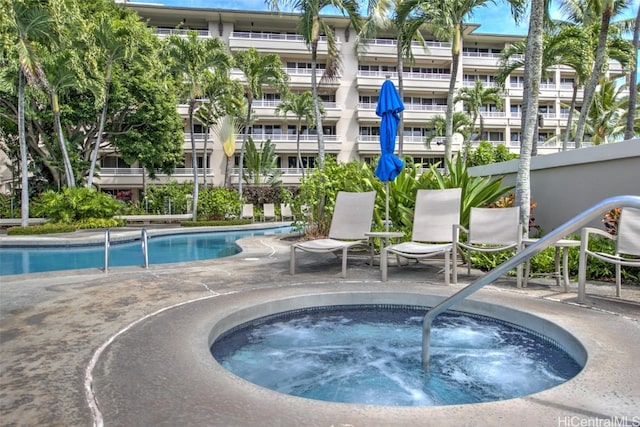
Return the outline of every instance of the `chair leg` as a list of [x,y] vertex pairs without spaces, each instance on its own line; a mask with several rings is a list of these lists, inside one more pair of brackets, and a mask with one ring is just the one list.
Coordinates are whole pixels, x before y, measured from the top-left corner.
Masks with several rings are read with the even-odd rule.
[[294,275],[295,273],[295,246],[292,245],[290,248],[290,275]]
[[455,242],[454,242],[452,250],[452,280],[454,284],[457,284],[457,257],[458,259],[457,252],[457,246]]
[[516,272],[517,277],[516,280],[516,284],[517,288],[522,288],[522,284],[523,266],[521,262],[517,267]]
[[621,265],[616,263],[615,267],[616,279],[616,296],[619,297],[621,296]]
[[380,257],[380,262],[381,278],[383,282],[386,282],[388,278],[387,279],[388,271],[388,255],[387,250],[388,249],[384,248],[381,250]]
[[451,255],[450,251],[445,251],[445,258],[444,277],[445,285],[449,286],[450,284],[450,271]]
[[579,263],[578,286],[578,303],[584,303],[585,299],[586,273],[586,248],[588,236],[586,234],[584,229],[581,238],[581,243],[579,257]]
[[345,278],[346,278],[347,270],[347,266],[348,248],[346,247],[344,247],[342,253],[342,277]]

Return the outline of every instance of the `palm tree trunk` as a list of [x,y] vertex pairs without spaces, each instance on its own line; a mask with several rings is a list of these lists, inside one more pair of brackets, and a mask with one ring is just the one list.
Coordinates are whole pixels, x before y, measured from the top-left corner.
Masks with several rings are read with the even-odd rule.
[[207,171],[208,157],[207,146],[209,133],[209,129],[208,125],[206,125],[205,132],[204,149],[203,166],[204,170],[203,175],[203,187],[206,188],[207,186]]
[[65,140],[63,135],[60,117],[60,112],[58,98],[57,94],[54,91],[51,95],[51,100],[54,116],[54,126],[58,139],[62,155],[65,172],[67,187],[71,188],[75,188],[75,179],[72,167],[70,161]]
[[316,37],[311,44],[311,76],[312,96],[314,107],[316,123],[316,127],[318,142],[318,169],[324,169],[325,156],[324,137],[323,132],[322,115],[320,109],[318,94],[318,86],[316,73],[317,65],[317,50],[318,40]]
[[520,218],[525,230],[525,236],[528,236],[530,213],[530,173],[531,153],[534,130],[537,120],[537,114],[531,114],[527,112],[538,111],[538,102],[542,63],[542,44],[544,8],[545,0],[532,0],[530,20],[525,57],[524,80],[524,96],[522,121],[521,126],[523,134],[520,151],[519,165],[516,180],[516,206],[520,206]]
[[112,64],[108,63],[105,81],[105,91],[104,102],[100,120],[98,133],[96,142],[91,155],[91,162],[86,187],[91,188],[93,183],[93,179],[99,148],[101,144],[105,125],[108,108],[108,103],[111,79],[112,68]]
[[608,6],[603,8],[602,21],[597,49],[592,73],[584,91],[583,102],[578,122],[575,138],[576,148],[580,148],[583,139],[586,122],[588,115],[603,68],[606,58],[606,43],[612,10],[612,6],[611,1],[608,1]]
[[189,112],[188,110],[190,132],[191,146],[192,159],[193,175],[193,184],[192,217],[193,221],[197,221],[198,196],[199,190],[198,177],[198,173],[196,147],[194,133],[194,126],[193,117],[195,108],[196,100],[193,98],[189,100]]
[[454,96],[460,57],[461,31],[460,25],[456,25],[454,38],[452,44],[452,61],[450,82],[449,87],[449,91],[447,97],[445,136],[445,171],[447,167],[447,160],[452,160],[452,146],[453,124],[454,102]]
[[245,130],[242,144],[240,153],[239,166],[239,195],[241,203],[243,199],[243,176],[244,156],[246,143],[247,143],[251,120],[251,116],[252,102],[253,97],[252,94],[247,94],[247,114],[245,124]]
[[300,137],[301,125],[301,121],[299,118],[298,121],[296,128],[297,139],[296,143],[297,149],[297,164],[298,168],[301,168],[302,173],[302,177],[304,180],[305,174],[305,170],[304,166],[302,162],[300,147]]
[[573,85],[573,91],[570,109],[565,132],[564,138],[562,146],[562,151],[566,151],[568,147],[568,142],[570,137],[573,118],[574,113],[576,106],[577,94],[579,86],[578,78],[576,75],[576,80]]
[[640,27],[640,9],[639,7],[635,22],[633,38],[633,42],[634,52],[636,53],[636,57],[632,64],[629,82],[629,101],[627,118],[624,139],[628,140],[633,138],[634,134],[634,124],[637,101],[637,76],[638,70],[637,68],[639,43]]
[[21,69],[19,72],[18,110],[18,127],[20,143],[21,165],[21,226],[24,227],[28,226],[29,212],[29,201],[28,178],[28,152],[26,140],[25,119],[25,76]]

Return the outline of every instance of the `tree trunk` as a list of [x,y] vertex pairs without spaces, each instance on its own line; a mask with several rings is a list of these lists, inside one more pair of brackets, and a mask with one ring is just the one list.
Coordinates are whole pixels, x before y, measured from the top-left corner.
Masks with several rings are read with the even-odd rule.
[[612,10],[612,6],[609,1],[609,5],[603,9],[602,17],[602,21],[596,55],[592,72],[589,81],[585,87],[582,107],[579,118],[575,138],[575,148],[580,148],[583,139],[586,122],[591,104],[593,100],[597,86],[605,64],[606,56],[606,43],[611,14]]
[[189,101],[189,112],[188,110],[190,133],[191,145],[192,161],[193,173],[192,216],[193,221],[197,221],[198,195],[199,191],[198,178],[198,173],[196,147],[194,135],[194,126],[193,117],[195,108],[196,100],[191,98]]
[[297,139],[296,143],[297,149],[297,164],[298,168],[301,168],[302,173],[302,177],[304,180],[305,174],[305,170],[304,166],[302,162],[300,147],[300,139],[301,123],[301,119],[298,119],[297,125],[296,128]]
[[240,202],[243,203],[243,173],[244,159],[245,147],[248,139],[248,135],[250,131],[251,116],[252,102],[253,98],[253,94],[249,93],[247,95],[247,105],[248,103],[247,114],[245,124],[245,130],[242,143],[239,162],[239,194]]
[[542,46],[544,7],[545,0],[532,0],[530,20],[525,57],[523,101],[523,112],[521,124],[522,136],[518,171],[516,181],[516,206],[520,206],[520,218],[525,230],[525,236],[528,236],[530,213],[530,171],[531,153],[534,129],[537,124],[537,114],[531,114],[527,112],[538,111],[538,102],[542,64]]
[[105,82],[105,94],[103,107],[100,119],[99,128],[95,145],[91,155],[91,162],[86,187],[91,188],[93,183],[93,179],[99,148],[101,144],[105,125],[108,108],[108,103],[111,79],[112,65],[108,63]]
[[51,100],[54,116],[54,126],[58,139],[62,155],[67,187],[71,188],[75,188],[75,179],[72,167],[70,161],[65,140],[63,135],[60,117],[60,112],[58,98],[57,94],[54,91],[51,95]]
[[318,169],[324,169],[325,157],[325,153],[323,129],[322,114],[321,115],[318,93],[318,86],[316,73],[317,65],[317,50],[318,40],[316,37],[311,44],[311,75],[312,97],[313,100],[316,124],[318,151]]
[[638,71],[637,67],[638,59],[637,55],[640,48],[639,44],[640,26],[640,9],[639,7],[637,14],[634,27],[633,42],[634,52],[636,53],[636,57],[632,64],[629,82],[629,104],[624,139],[628,140],[634,138],[634,121],[636,113],[637,97],[637,75]]
[[207,188],[207,174],[208,154],[207,147],[208,143],[209,129],[208,125],[206,125],[205,130],[204,150],[203,165],[203,188]]
[[29,212],[29,201],[28,178],[28,152],[26,140],[25,119],[25,76],[21,69],[19,73],[18,110],[18,127],[20,143],[21,167],[21,226],[24,227],[28,226]]
[[457,24],[452,45],[452,63],[449,90],[447,97],[445,136],[445,170],[449,169],[446,161],[452,159],[452,146],[453,124],[454,102],[454,96],[460,57],[461,29]]
[[576,75],[576,80],[573,85],[573,91],[570,109],[565,132],[564,138],[562,146],[562,151],[566,151],[568,147],[568,143],[571,133],[571,128],[573,120],[574,110],[575,112],[576,104],[577,94],[579,86],[578,78]]

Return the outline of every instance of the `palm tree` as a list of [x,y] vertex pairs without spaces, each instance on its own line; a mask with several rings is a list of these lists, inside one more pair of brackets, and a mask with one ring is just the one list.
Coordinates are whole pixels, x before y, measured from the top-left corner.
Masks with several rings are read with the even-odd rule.
[[231,184],[231,173],[233,166],[233,158],[235,151],[235,141],[237,136],[241,131],[243,127],[241,116],[227,115],[217,122],[214,128],[214,132],[218,137],[222,144],[225,155],[227,159],[225,170],[225,178],[224,183],[225,187],[229,187]]
[[[470,115],[472,120],[470,133],[475,140],[481,139],[484,129],[483,117],[480,111],[482,107],[488,104],[495,104],[500,110],[503,105],[503,99],[502,90],[497,87],[493,87],[485,88],[481,80],[476,80],[473,87],[463,87],[458,91],[458,95],[454,98],[454,102],[458,102],[462,101],[465,111]],[[477,135],[473,137],[475,130],[475,125],[479,116],[480,122],[479,131]]]
[[602,0],[585,2],[581,0],[562,0],[563,9],[568,12],[572,21],[586,26],[592,23],[596,23],[598,17],[600,22],[600,28],[593,66],[590,77],[584,89],[583,102],[578,121],[575,137],[576,148],[580,148],[584,135],[585,125],[598,83],[604,69],[607,58],[607,41],[612,17],[617,15],[629,6],[629,0]]
[[281,7],[301,14],[298,24],[298,31],[311,53],[311,86],[313,99],[318,140],[318,167],[323,170],[325,157],[324,140],[322,120],[321,103],[318,94],[318,83],[316,74],[318,57],[318,46],[322,37],[326,41],[328,52],[325,69],[322,79],[328,81],[338,77],[341,67],[340,57],[335,29],[326,15],[321,15],[322,11],[329,8],[348,17],[355,32],[360,33],[362,19],[358,12],[359,4],[358,0],[266,0],[266,4],[272,9],[278,11]]
[[54,61],[45,65],[46,74],[49,81],[48,92],[54,116],[54,126],[62,155],[67,187],[71,188],[75,187],[75,178],[74,173],[68,153],[67,146],[62,129],[60,114],[60,108],[59,93],[64,90],[78,86],[78,80],[77,76],[68,65],[72,60],[70,52],[66,51],[54,59]]
[[[432,130],[426,140],[426,146],[430,149],[431,144],[435,138],[441,138],[445,136],[446,128],[446,117],[438,115],[427,121],[427,128]],[[462,134],[464,138],[467,141],[471,135],[470,130],[472,123],[470,118],[466,113],[458,111],[459,112],[454,112],[453,119],[453,132]]]
[[[308,130],[315,126],[314,106],[312,93],[309,90],[300,94],[289,93],[275,109],[276,115],[283,115],[286,119],[287,113],[292,113],[296,118],[296,136],[297,158],[297,168],[302,168],[302,177],[304,180],[305,174],[305,168],[302,161],[300,149],[300,135],[303,121],[305,122]],[[322,115],[324,115],[324,107],[320,103]]]
[[277,163],[278,157],[275,151],[275,144],[270,140],[265,141],[261,146],[260,150],[258,150],[252,138],[250,136],[247,141],[247,173],[244,178],[248,184],[256,186],[264,185],[277,186],[281,184],[280,178],[283,172],[277,168]]
[[270,54],[262,56],[255,48],[236,52],[234,56],[235,66],[244,74],[244,93],[247,103],[247,107],[243,141],[241,149],[239,165],[239,191],[241,200],[243,196],[242,189],[245,146],[247,141],[251,127],[252,104],[254,99],[262,97],[264,87],[273,87],[282,93],[286,93],[288,89],[288,76],[283,69],[283,65],[280,57],[274,54]]
[[[368,6],[368,17],[362,28],[359,40],[360,44],[366,47],[368,39],[374,37],[380,31],[390,31],[395,35],[396,41],[396,68],[398,71],[398,92],[401,99],[404,99],[404,86],[403,79],[404,59],[413,62],[414,58],[412,49],[413,41],[416,40],[426,50],[425,42],[420,31],[421,22],[417,24],[413,21],[401,18],[397,11],[404,0],[370,0]],[[399,113],[400,121],[398,127],[400,131],[398,134],[398,154],[401,158],[403,153],[404,127],[404,111]]]
[[126,28],[123,22],[117,22],[107,15],[101,16],[95,29],[96,44],[104,61],[104,84],[102,90],[103,95],[102,104],[102,109],[96,141],[91,154],[91,160],[86,187],[91,189],[93,182],[93,178],[99,150],[103,136],[108,108],[109,95],[114,64],[127,58],[130,54],[127,50],[126,44],[123,39],[126,35]]
[[238,95],[242,93],[242,85],[237,81],[231,80],[228,75],[224,75],[219,72],[205,74],[205,80],[203,91],[205,98],[204,103],[195,111],[195,117],[205,128],[203,167],[204,169],[203,184],[206,188],[207,183],[208,141],[210,128],[217,124],[218,119],[230,114],[237,114],[242,108],[244,100]]
[[[570,111],[575,111],[578,90],[582,82],[586,77],[593,61],[593,50],[591,46],[592,42],[589,33],[584,28],[576,26],[562,26],[557,30],[553,30],[543,34],[542,77],[547,77],[549,69],[557,65],[563,65],[572,68],[575,72],[575,76]],[[524,67],[524,57],[526,46],[526,41],[519,41],[506,47],[501,54],[500,67],[496,76],[496,81],[503,87],[509,75],[515,70]],[[563,143],[563,151],[566,151],[571,128],[573,115],[569,114],[568,120]],[[534,147],[537,142],[534,137]]]
[[[447,99],[445,140],[445,159],[451,160],[452,154],[453,118],[455,89],[459,67],[465,19],[471,17],[475,9],[494,3],[494,0],[405,0],[400,6],[398,12],[400,19],[409,19],[414,20],[414,25],[428,24],[435,37],[441,40],[446,40],[450,42],[452,59],[449,89]],[[526,4],[525,0],[506,0],[511,6],[512,13],[516,19],[520,18]]]
[[640,35],[640,8],[638,8],[637,14],[634,25],[633,42],[633,47],[634,57],[632,64],[630,76],[629,89],[628,109],[625,133],[625,139],[631,139],[634,135],[634,117],[636,116],[637,94],[637,79],[638,67],[637,69],[638,60],[637,53],[640,48],[640,43],[639,39]]
[[51,34],[52,20],[46,10],[38,7],[30,7],[19,1],[11,1],[12,8],[7,11],[9,15],[7,19],[15,32],[14,47],[17,53],[19,66],[18,71],[18,126],[21,166],[21,226],[28,227],[29,210],[28,163],[28,150],[26,141],[25,118],[25,84],[38,85],[47,87],[47,81],[42,68],[35,41],[39,39],[48,39]]
[[531,5],[529,27],[525,52],[523,101],[521,125],[522,133],[518,171],[516,178],[516,200],[515,205],[520,207],[520,214],[521,224],[525,224],[525,235],[528,235],[528,226],[530,219],[530,201],[531,197],[530,178],[530,169],[534,132],[537,125],[537,114],[531,114],[538,111],[538,102],[542,71],[544,18],[547,4],[547,0],[532,0]]
[[592,105],[589,111],[589,116],[585,128],[585,134],[591,135],[591,141],[596,145],[609,143],[610,138],[615,139],[624,136],[626,110],[624,107],[626,100],[623,94],[625,87],[617,85],[615,81],[607,79],[603,77],[600,81],[594,97]]
[[172,61],[170,68],[179,74],[178,78],[183,81],[188,105],[188,119],[190,132],[193,173],[193,205],[192,209],[193,221],[197,220],[198,192],[198,178],[196,146],[194,132],[194,115],[199,98],[203,95],[203,86],[205,82],[205,76],[210,72],[210,68],[216,68],[220,73],[230,69],[231,59],[223,42],[218,38],[209,38],[199,39],[197,31],[187,31],[186,37],[172,35],[167,38],[168,55]]

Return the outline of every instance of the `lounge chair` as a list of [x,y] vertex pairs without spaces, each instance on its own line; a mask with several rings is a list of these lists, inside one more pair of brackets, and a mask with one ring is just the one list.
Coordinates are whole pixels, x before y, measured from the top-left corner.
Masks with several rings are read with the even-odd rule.
[[[467,251],[467,274],[471,275],[471,262],[470,255],[472,251],[487,252],[494,252],[508,250],[520,251],[522,247],[523,228],[519,218],[519,206],[510,208],[471,208],[469,228],[467,229],[461,226],[454,226],[453,239],[455,244],[453,251],[454,258],[453,271],[453,281],[457,284],[457,252],[459,248]],[[522,263],[517,268],[517,288],[522,287]],[[460,238],[460,231],[465,231],[467,238],[463,242]]]
[[252,203],[245,203],[243,206],[241,218],[246,219],[252,219],[252,221],[254,217],[254,213],[253,211],[254,207]]
[[[578,295],[578,301],[583,304],[585,297],[587,255],[609,263],[615,264],[616,288],[616,296],[620,298],[621,292],[621,267],[625,266],[640,267],[640,209],[626,207],[621,210],[617,230],[617,235],[613,235],[600,229],[586,227],[582,229],[579,262]],[[615,253],[611,254],[589,250],[589,240],[591,235],[598,235],[615,241]]]
[[348,250],[357,246],[368,246],[368,237],[364,234],[370,231],[373,214],[376,192],[359,193],[339,192],[337,196],[328,238],[305,241],[291,245],[290,254],[290,274],[295,275],[296,250],[318,253],[342,253],[342,277],[346,277]]
[[290,205],[286,204],[282,204],[280,210],[281,214],[281,218],[284,222],[286,219],[293,220],[294,218]]
[[275,205],[272,203],[265,203],[263,206],[263,220],[266,221],[275,221],[276,219],[275,209]]
[[395,254],[403,258],[421,260],[440,255],[444,255],[444,279],[447,286],[450,281],[450,257],[453,249],[452,238],[452,228],[454,224],[458,224],[460,220],[461,188],[441,190],[418,190],[416,200],[411,241],[395,244],[382,249],[380,265],[382,273],[382,280],[387,282],[388,258],[389,254]]

